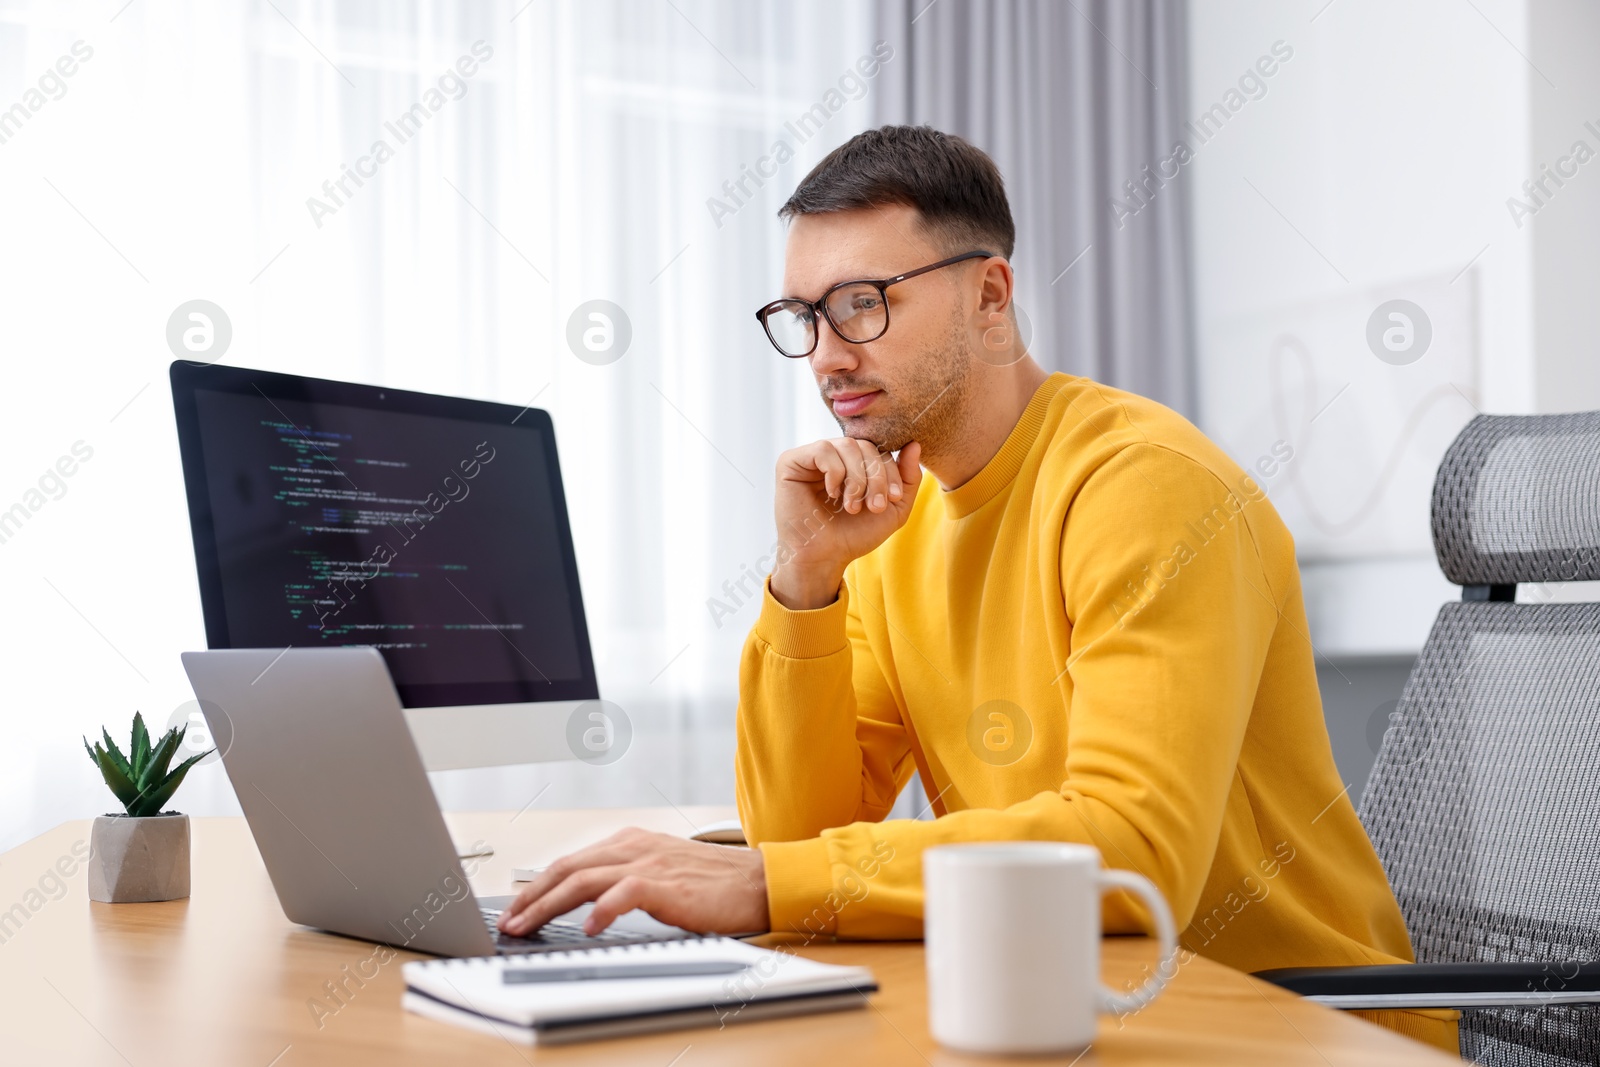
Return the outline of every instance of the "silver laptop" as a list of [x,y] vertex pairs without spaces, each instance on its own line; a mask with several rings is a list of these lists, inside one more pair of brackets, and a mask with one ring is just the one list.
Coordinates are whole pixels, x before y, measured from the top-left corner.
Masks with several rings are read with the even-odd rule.
[[509,938],[495,929],[495,919],[512,897],[477,898],[467,881],[380,652],[370,647],[215,650],[183,653],[182,661],[287,919],[307,926],[408,949],[455,957],[534,952],[692,938],[699,935],[658,922],[639,910],[626,914],[599,936],[589,937],[580,927],[590,905],[565,914],[528,938]]

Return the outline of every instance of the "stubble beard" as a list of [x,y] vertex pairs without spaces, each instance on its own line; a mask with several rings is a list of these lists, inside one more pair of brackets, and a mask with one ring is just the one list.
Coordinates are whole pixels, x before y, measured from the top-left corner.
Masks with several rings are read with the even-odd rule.
[[952,329],[943,341],[906,380],[889,386],[878,384],[893,401],[893,410],[884,416],[865,419],[835,418],[845,436],[872,441],[882,453],[896,453],[913,440],[921,443],[923,457],[951,451],[962,431],[963,419],[971,389],[972,366],[963,330],[958,323],[952,323]]

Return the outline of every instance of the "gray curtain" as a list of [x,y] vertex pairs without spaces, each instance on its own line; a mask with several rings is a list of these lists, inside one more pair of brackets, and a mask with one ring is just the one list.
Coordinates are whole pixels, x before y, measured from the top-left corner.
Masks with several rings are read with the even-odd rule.
[[1042,366],[1088,377],[1159,400],[1194,420],[1197,412],[1189,271],[1186,175],[1173,147],[1184,140],[1187,86],[1185,5],[1176,0],[880,0],[878,35],[896,50],[874,92],[876,122],[925,124],[960,135],[991,154],[1004,173],[1018,234],[1015,263],[1024,336]]

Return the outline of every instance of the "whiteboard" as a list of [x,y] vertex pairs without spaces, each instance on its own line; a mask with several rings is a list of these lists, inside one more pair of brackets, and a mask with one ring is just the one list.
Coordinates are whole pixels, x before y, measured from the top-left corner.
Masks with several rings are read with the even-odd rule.
[[1433,553],[1429,517],[1433,478],[1445,450],[1479,406],[1475,279],[1470,270],[1457,277],[1439,275],[1339,293],[1298,304],[1272,308],[1214,323],[1213,348],[1202,360],[1202,420],[1209,434],[1264,487],[1293,534],[1301,560],[1343,560]]

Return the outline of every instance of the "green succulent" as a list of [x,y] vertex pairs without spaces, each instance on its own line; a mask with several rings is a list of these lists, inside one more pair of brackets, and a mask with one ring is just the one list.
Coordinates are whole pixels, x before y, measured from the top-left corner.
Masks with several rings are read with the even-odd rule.
[[141,714],[136,712],[133,723],[129,757],[125,757],[103,727],[103,746],[97,742],[93,746],[84,738],[86,749],[109,787],[131,817],[147,817],[159,814],[193,765],[213,750],[188,758],[169,771],[168,766],[181,743],[187,728],[172,728],[153,746]]

